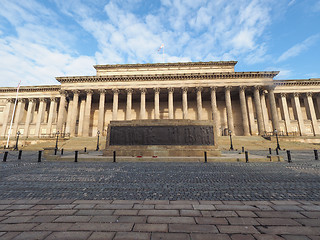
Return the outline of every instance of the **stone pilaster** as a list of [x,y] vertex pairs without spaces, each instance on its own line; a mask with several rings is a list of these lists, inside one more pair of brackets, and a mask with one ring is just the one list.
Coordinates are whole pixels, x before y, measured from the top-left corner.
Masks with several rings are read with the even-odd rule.
[[19,124],[21,120],[23,113],[25,105],[25,99],[18,99],[18,102],[17,107],[15,113],[14,121],[12,131],[12,135],[15,136],[16,136],[17,132],[19,129]]
[[75,136],[76,126],[76,124],[78,116],[78,109],[79,95],[80,91],[76,90],[74,90],[73,93],[72,111],[72,112],[70,128],[70,134],[71,136]]
[[50,103],[48,119],[47,128],[47,134],[51,134],[52,132],[52,126],[54,118],[54,112],[56,108],[56,103],[57,99],[55,97],[51,97],[53,98],[50,98]]
[[202,87],[196,87],[197,101],[197,116],[198,120],[202,120],[203,116],[202,115],[202,95],[201,93],[203,89]]
[[141,94],[140,101],[140,119],[146,119],[146,90],[145,88],[141,88],[140,90]]
[[62,131],[62,129],[65,119],[65,115],[66,99],[66,91],[60,91],[60,101],[58,115],[57,126],[56,133],[58,130],[61,134]]
[[131,89],[126,89],[127,95],[126,113],[126,120],[132,120],[131,111],[132,113],[132,94],[133,90]]
[[316,136],[320,134],[319,128],[317,120],[314,106],[312,97],[312,93],[310,92],[306,94],[307,104],[311,119],[313,130],[313,134]]
[[[273,132],[275,129],[279,130],[279,121],[277,111],[275,98],[274,93],[274,88],[272,87],[271,86],[268,90],[269,94],[269,96],[268,94],[269,99],[271,114],[272,123],[273,127]],[[300,107],[300,104],[299,105]]]
[[11,98],[8,98],[7,101],[7,103],[3,113],[3,121],[1,131],[1,136],[5,137],[6,134],[6,130],[9,122],[9,118],[11,114],[10,114],[12,106],[15,100]]
[[182,101],[183,115],[183,119],[188,119],[188,99],[187,95],[188,93],[188,89],[187,87],[183,87],[182,90]]
[[36,123],[35,134],[36,137],[38,137],[42,134],[40,132],[41,124],[41,123],[43,119],[44,111],[46,107],[47,99],[43,98],[40,98],[39,101],[40,101],[38,111]]
[[93,91],[91,90],[86,90],[86,101],[85,110],[84,119],[83,132],[83,136],[88,138],[89,134],[91,110],[92,98]]
[[232,133],[233,136],[234,134],[234,125],[232,109],[231,96],[231,92],[230,94],[231,88],[231,87],[227,86],[229,87],[225,87],[225,99],[226,105],[227,115],[228,131],[229,129]]
[[300,103],[299,97],[299,93],[294,93],[294,104],[297,118],[300,131],[301,136],[302,135],[305,135],[306,131],[305,132],[305,127],[302,113]]
[[113,93],[113,107],[112,116],[112,120],[117,120],[118,110],[118,100],[119,90],[117,89],[112,89]]
[[257,117],[258,129],[259,135],[263,135],[265,132],[264,124],[263,119],[261,106],[260,97],[260,86],[255,86],[254,89],[254,100],[255,106]]
[[239,92],[240,104],[242,119],[243,131],[243,135],[245,136],[249,136],[250,134],[249,127],[248,114],[247,110],[246,101],[245,90],[246,86],[240,86]]
[[154,119],[160,119],[160,105],[159,107],[160,103],[159,100],[160,88],[154,88]]
[[24,136],[27,138],[29,135],[29,128],[32,118],[32,117],[34,113],[34,107],[35,99],[31,98],[29,99],[28,100],[28,106],[26,118],[24,130]]
[[288,108],[287,102],[286,95],[285,93],[281,93],[281,104],[282,112],[284,117],[285,123],[286,131],[287,135],[290,131],[291,133],[291,122],[289,113]]
[[174,117],[174,102],[173,98],[174,88],[168,88],[168,105],[169,119],[173,119]]
[[106,90],[104,89],[99,89],[100,96],[99,99],[99,107],[98,124],[98,132],[99,130],[102,135],[104,134],[104,124],[105,108],[105,104]]

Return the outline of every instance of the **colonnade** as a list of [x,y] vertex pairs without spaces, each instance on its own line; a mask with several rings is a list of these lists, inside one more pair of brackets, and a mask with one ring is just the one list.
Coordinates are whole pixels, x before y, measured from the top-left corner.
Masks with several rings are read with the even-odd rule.
[[[210,92],[210,99],[212,115],[216,131],[219,132],[220,123],[218,117],[219,112],[218,107],[217,95],[224,97],[227,120],[227,128],[235,135],[234,110],[232,96],[238,95],[235,99],[239,99],[242,129],[245,136],[253,135],[257,134],[262,135],[268,131],[280,130],[279,119],[279,111],[273,87],[255,86],[240,86],[214,87],[175,88],[171,87],[167,88],[160,88],[158,87],[150,89],[143,88],[137,89],[99,89],[60,91],[60,97],[42,98],[23,98],[19,99],[16,108],[13,124],[12,133],[16,133],[23,126],[24,137],[33,136],[39,137],[42,133],[41,129],[46,128],[45,134],[52,134],[58,131],[68,133],[72,136],[91,136],[90,126],[92,109],[92,102],[93,94],[99,94],[98,109],[98,119],[97,128],[102,134],[107,122],[111,120],[132,120],[132,114],[133,92],[140,94],[140,113],[138,119],[146,119],[146,94],[153,94],[154,102],[154,111],[153,119],[160,119],[160,93],[167,92],[168,119],[174,119],[174,92],[178,91],[181,95],[182,109],[182,119],[189,119],[188,95],[191,91],[195,91],[196,101],[196,114],[198,120],[205,120],[203,114],[203,91]],[[290,96],[291,104],[294,109],[296,118],[299,126],[299,132],[302,136],[306,134],[306,130],[299,97],[303,96],[305,106],[312,124],[313,134],[318,135],[320,131],[313,101],[312,93],[277,93],[277,101],[284,119],[285,130],[287,133],[291,131],[291,120],[288,108],[287,97]],[[8,134],[8,126],[10,123],[14,99],[8,99],[3,114],[3,122],[1,130],[1,136]],[[118,119],[119,98],[119,94],[126,94],[125,119]],[[112,95],[112,115],[111,119],[105,119],[105,115],[106,95]],[[30,134],[30,122],[34,120],[35,128],[34,132]],[[36,120],[32,117],[35,111],[36,102],[38,103]],[[268,127],[269,121],[269,115],[272,123],[272,128]],[[26,107],[26,117],[22,118],[23,111]],[[48,111],[46,119],[44,121],[44,111]],[[320,99],[317,98],[317,104],[320,108]],[[267,108],[266,93],[268,100],[268,106]]]

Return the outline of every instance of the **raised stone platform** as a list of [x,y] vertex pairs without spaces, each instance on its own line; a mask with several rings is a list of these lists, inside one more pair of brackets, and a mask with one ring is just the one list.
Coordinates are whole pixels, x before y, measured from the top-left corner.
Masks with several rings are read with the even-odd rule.
[[106,156],[111,156],[115,150],[120,156],[153,156],[160,157],[177,156],[181,157],[186,156],[203,156],[205,151],[210,156],[220,156],[221,154],[217,147],[213,125],[213,121],[178,120],[135,120],[133,121],[111,121],[108,128],[106,147],[104,154]]

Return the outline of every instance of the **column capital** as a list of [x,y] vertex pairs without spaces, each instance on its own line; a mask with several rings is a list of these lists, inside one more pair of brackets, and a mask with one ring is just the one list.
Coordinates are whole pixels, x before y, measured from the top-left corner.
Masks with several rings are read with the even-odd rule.
[[216,91],[217,87],[215,86],[211,86],[210,89],[211,93],[213,91]]
[[308,97],[312,97],[313,93],[314,92],[307,92],[306,95]]
[[133,93],[133,89],[131,88],[127,88],[124,90],[128,93],[132,94]]
[[98,93],[102,94],[100,93],[106,93],[108,91],[105,89],[98,89]]
[[147,89],[145,88],[139,88],[139,89],[141,93],[141,94],[145,94],[147,91]]
[[112,88],[112,92],[115,94],[118,94],[119,93],[119,89],[114,88],[113,90]]
[[67,91],[65,90],[61,90],[58,92],[62,95],[66,95],[65,96],[67,95]]
[[159,87],[155,87],[154,89],[153,87],[154,92],[156,93],[160,93],[160,88]]
[[270,91],[273,91],[275,88],[275,86],[273,85],[271,85],[266,88]]
[[24,102],[22,103],[26,102],[26,99],[22,98],[20,98],[16,101],[20,102]]
[[47,99],[45,98],[39,98],[39,101],[42,102],[47,102]]
[[295,97],[299,97],[300,95],[300,93],[298,92],[294,92],[293,95]]
[[201,92],[203,89],[203,87],[196,87],[196,92]]
[[253,88],[258,91],[260,91],[262,88],[262,86],[260,85],[254,85]]
[[182,87],[182,91],[183,93],[187,93],[188,91],[188,87]]
[[7,102],[11,102],[11,103],[15,102],[15,99],[13,98],[7,98],[6,100]]
[[87,95],[90,94],[90,96],[93,92],[93,90],[91,89],[86,89],[85,91]]
[[246,91],[244,90],[248,87],[245,85],[241,85],[243,86],[239,86],[240,91]]
[[80,94],[80,91],[78,90],[72,90],[72,93],[75,94]]
[[225,91],[229,90],[230,91],[232,87],[233,86],[226,86],[225,89]]
[[281,97],[286,97],[287,95],[287,93],[280,93]]
[[28,101],[31,102],[36,102],[38,100],[35,98],[28,98]]
[[167,88],[169,93],[172,92],[173,93],[174,92],[174,88],[173,87],[169,87]]
[[50,101],[54,101],[53,102],[57,101],[57,97],[50,97]]

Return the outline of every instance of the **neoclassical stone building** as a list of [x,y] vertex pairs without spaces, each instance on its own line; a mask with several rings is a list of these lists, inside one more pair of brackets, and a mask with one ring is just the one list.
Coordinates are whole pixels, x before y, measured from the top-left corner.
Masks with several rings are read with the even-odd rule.
[[[272,134],[276,128],[279,134],[300,136],[307,135],[319,135],[320,103],[320,79],[278,80],[272,79],[280,72],[274,71],[248,72],[235,72],[236,61],[168,63],[146,64],[96,65],[96,76],[57,77],[56,80],[61,83],[53,86],[29,86],[20,88],[12,128],[13,137],[19,130],[23,138],[32,137],[43,137],[54,136],[57,132],[74,136],[96,136],[98,130],[105,136],[108,124],[111,120],[167,119],[214,120],[217,135],[226,135],[230,129],[232,134],[246,136]],[[2,87],[0,91],[0,138],[7,137],[12,117],[16,93],[16,88]]]

